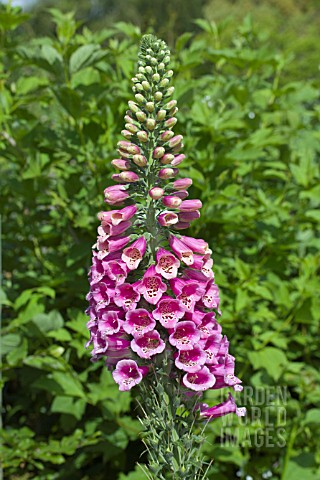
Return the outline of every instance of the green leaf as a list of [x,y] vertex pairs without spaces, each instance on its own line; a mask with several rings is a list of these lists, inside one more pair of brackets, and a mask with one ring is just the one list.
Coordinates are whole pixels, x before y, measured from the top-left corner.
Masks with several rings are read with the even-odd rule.
[[266,347],[262,350],[258,351],[249,351],[248,355],[250,362],[255,370],[259,369],[264,368],[273,379],[277,381],[283,373],[285,368],[287,364],[287,359],[285,354],[282,350],[272,347]]
[[99,45],[93,44],[81,45],[71,56],[69,66],[71,74],[73,74],[78,71],[84,68],[92,65],[100,60],[105,56],[105,52],[101,51]]
[[8,334],[1,337],[1,351],[3,355],[5,355],[12,351],[12,350],[17,348],[20,344],[22,339],[20,335],[18,334]]
[[63,413],[73,415],[76,419],[80,420],[82,417],[85,409],[86,403],[83,399],[75,399],[71,397],[65,396],[58,396],[54,398],[51,407],[51,412],[56,413]]
[[66,372],[65,373],[59,372],[54,372],[51,377],[60,385],[64,392],[67,396],[84,398],[85,396],[82,385],[76,377],[76,376]]
[[62,317],[58,311],[54,310],[47,314],[40,314],[33,317],[32,321],[39,329],[42,333],[50,332],[55,330],[59,330],[63,326],[64,322]]

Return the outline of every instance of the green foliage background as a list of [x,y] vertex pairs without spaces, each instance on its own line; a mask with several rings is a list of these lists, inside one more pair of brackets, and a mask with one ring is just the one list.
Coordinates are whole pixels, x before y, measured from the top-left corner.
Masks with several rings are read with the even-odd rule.
[[[86,276],[97,227],[96,213],[103,208],[103,188],[110,184],[111,165],[130,94],[130,79],[134,71],[140,32],[136,25],[121,22],[95,32],[79,28],[72,14],[50,11],[57,30],[55,35],[30,38],[22,30],[27,18],[16,9],[0,9],[1,52],[0,57],[0,141],[1,203],[3,238],[3,330],[2,342],[4,398],[2,463],[7,479],[141,480],[143,476],[135,463],[145,461],[133,395],[120,392],[102,363],[92,364],[84,347],[87,337],[85,310]],[[223,328],[231,342],[231,351],[237,358],[238,374],[252,390],[252,395],[238,394],[238,402],[249,409],[246,421],[217,419],[208,428],[207,457],[214,460],[209,477],[216,480],[243,479],[316,480],[320,475],[320,453],[318,440],[320,432],[319,341],[319,219],[320,188],[319,183],[319,94],[317,81],[286,80],[286,59],[267,43],[263,42],[248,17],[233,33],[230,39],[221,37],[218,26],[205,20],[196,21],[198,34],[184,33],[174,43],[175,96],[180,108],[177,132],[184,134],[187,158],[181,173],[194,179],[191,195],[202,199],[204,206],[200,220],[189,233],[207,240],[214,251],[216,280],[222,291]],[[265,389],[274,392],[282,393],[271,402],[255,394]],[[277,406],[286,412],[286,417],[277,415]],[[214,392],[209,394],[208,403],[216,399]],[[279,439],[280,428],[286,442]],[[230,445],[233,434],[238,440]]]

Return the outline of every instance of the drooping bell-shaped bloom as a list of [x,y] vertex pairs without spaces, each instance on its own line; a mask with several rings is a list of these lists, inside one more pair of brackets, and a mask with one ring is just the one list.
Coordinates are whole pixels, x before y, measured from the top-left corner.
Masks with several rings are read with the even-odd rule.
[[101,320],[98,321],[98,329],[101,334],[102,338],[104,338],[108,335],[112,335],[119,332],[121,326],[123,322],[123,321],[119,319],[118,313],[115,311],[108,311],[102,315]]
[[199,282],[192,280],[188,280],[177,278],[173,278],[175,279],[170,280],[170,285],[180,304],[182,309],[186,311],[193,311],[196,303],[201,297],[203,290]]
[[136,308],[137,304],[140,299],[140,294],[136,290],[133,285],[128,283],[124,283],[118,286],[115,291],[115,296],[114,301],[118,306],[123,307],[125,311],[132,310]]
[[144,236],[142,236],[131,244],[131,245],[123,250],[122,257],[123,262],[125,262],[129,270],[136,270],[140,263],[146,250],[146,241]]
[[189,248],[181,241],[176,237],[176,236],[172,235],[169,238],[169,244],[174,253],[178,256],[179,259],[183,261],[186,265],[192,265],[192,264],[194,260],[193,255],[193,251]]
[[209,421],[214,419],[225,415],[231,413],[236,413],[236,415],[240,417],[246,415],[246,410],[244,407],[238,408],[232,395],[229,393],[228,400],[210,408],[209,408],[207,404],[202,404],[200,407],[200,417],[209,420]]
[[134,336],[134,337],[142,335],[154,329],[156,323],[154,319],[153,319],[148,311],[144,309],[137,309],[127,312],[126,316],[126,320],[123,324],[123,328],[125,332]]
[[169,342],[179,350],[192,350],[194,345],[200,340],[200,334],[193,322],[189,321],[181,321],[176,324],[174,331],[169,337]]
[[157,354],[162,353],[165,348],[165,342],[161,339],[160,335],[157,330],[152,330],[140,336],[135,336],[131,342],[131,347],[133,351],[137,353],[140,358],[148,359]]
[[115,369],[112,374],[115,381],[119,386],[119,391],[128,391],[134,386],[140,383],[143,377],[147,373],[148,367],[139,367],[134,360],[130,360],[123,359],[125,360],[120,360],[117,364]]
[[157,274],[156,270],[154,265],[151,265],[147,270],[144,275],[142,280],[137,282],[136,286],[137,290],[145,299],[149,303],[153,305],[157,304],[163,294],[167,289],[166,284],[162,280],[161,275]]
[[168,329],[174,328],[179,320],[184,317],[184,311],[181,307],[179,301],[168,296],[163,296],[159,302],[156,309],[152,313],[153,317],[160,322],[162,326]]
[[178,269],[180,265],[180,261],[170,252],[160,247],[157,252],[156,257],[157,263],[155,267],[157,273],[162,275],[167,280],[177,277]]
[[105,274],[107,275],[109,279],[115,281],[116,285],[119,285],[124,283],[126,279],[128,273],[128,269],[125,263],[120,260],[121,259],[115,260],[110,260],[109,262],[107,258],[103,263],[103,266]]
[[195,345],[191,350],[179,350],[178,356],[175,360],[175,365],[180,369],[189,372],[193,373],[199,371],[206,362],[206,355],[199,346]]
[[201,369],[196,372],[191,373],[187,373],[183,378],[183,384],[192,390],[197,391],[204,391],[214,386],[216,380],[213,374],[209,370],[205,365]]

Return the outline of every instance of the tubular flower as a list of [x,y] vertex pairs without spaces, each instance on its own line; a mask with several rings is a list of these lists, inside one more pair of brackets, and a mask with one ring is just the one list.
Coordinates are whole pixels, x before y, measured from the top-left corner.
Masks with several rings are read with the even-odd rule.
[[[242,391],[241,381],[235,375],[235,360],[229,353],[229,343],[217,319],[221,315],[219,289],[214,280],[212,253],[206,241],[178,233],[200,217],[201,200],[186,198],[193,181],[189,178],[176,178],[179,172],[178,166],[186,157],[181,153],[183,138],[173,132],[176,122],[177,102],[169,99],[173,92],[170,82],[173,72],[166,67],[170,59],[168,48],[163,42],[148,34],[142,41],[137,74],[132,78],[135,100],[129,101],[125,119],[124,139],[117,143],[118,153],[112,163],[118,171],[112,178],[118,183],[104,189],[105,202],[116,209],[100,212],[97,241],[93,247],[92,264],[89,273],[90,290],[87,296],[90,339],[87,346],[92,345],[92,360],[104,359],[121,391],[129,390],[136,385],[151,385],[155,374],[158,379],[166,364],[166,379],[172,379],[186,400],[194,394],[200,396],[208,389],[232,388],[236,391]],[[242,416],[245,410],[236,408],[233,396],[225,402],[212,408],[200,403],[197,409],[201,418],[212,419],[232,412]]]

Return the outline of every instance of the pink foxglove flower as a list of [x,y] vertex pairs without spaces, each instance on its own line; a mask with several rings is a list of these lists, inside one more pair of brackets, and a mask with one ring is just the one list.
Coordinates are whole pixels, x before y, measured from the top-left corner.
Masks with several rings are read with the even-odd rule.
[[156,273],[155,265],[151,265],[145,273],[142,280],[137,282],[136,288],[138,292],[142,294],[147,302],[153,305],[157,304],[163,294],[167,289],[166,284],[162,280],[161,276]]
[[127,266],[128,270],[136,270],[140,263],[146,250],[146,242],[145,237],[142,236],[134,242],[128,247],[124,249],[121,257],[123,261]]
[[[201,200],[188,198],[188,189],[192,184],[191,178],[178,178],[179,166],[186,157],[181,153],[183,137],[172,130],[176,124],[177,102],[169,97],[174,93],[170,83],[173,72],[167,67],[170,60],[169,51],[165,43],[148,34],[143,38],[139,55],[138,71],[132,79],[135,101],[129,101],[125,119],[124,139],[117,143],[118,156],[111,163],[119,171],[111,177],[117,183],[104,189],[105,202],[115,210],[100,212],[97,242],[93,245],[92,264],[89,274],[90,290],[87,296],[90,339],[86,345],[92,347],[92,361],[104,359],[121,391],[128,391],[137,385],[142,395],[143,406],[150,415],[146,440],[149,451],[154,443],[148,443],[148,435],[155,431],[153,438],[159,438],[158,425],[167,430],[160,438],[171,438],[173,428],[180,432],[179,445],[184,445],[184,451],[190,451],[190,437],[197,446],[198,439],[192,436],[192,425],[200,418],[209,420],[230,413],[244,416],[245,410],[237,407],[231,394],[226,402],[210,407],[200,403],[194,409],[195,399],[201,399],[203,392],[212,389],[232,389],[238,393],[242,390],[241,380],[235,376],[235,359],[229,352],[229,342],[218,321],[220,310],[219,289],[214,280],[212,253],[207,241],[179,233],[200,217]],[[176,469],[168,455],[168,445],[159,443],[154,468],[165,478]],[[201,462],[199,447],[192,449],[194,461],[179,466],[188,478],[200,478]],[[183,425],[189,422],[190,430],[186,433],[185,426],[179,430],[181,408],[184,412]],[[167,408],[171,415],[165,417]],[[184,462],[185,454],[179,456]],[[166,405],[162,407],[164,397]]]
[[157,273],[162,275],[167,280],[177,277],[178,269],[180,266],[180,261],[170,252],[160,247],[157,252],[156,257],[157,263],[155,268]]
[[236,413],[237,416],[244,416],[246,413],[246,409],[242,407],[243,408],[238,408],[232,395],[229,393],[228,400],[210,408],[207,404],[202,404],[200,407],[200,417],[211,420],[225,415],[231,413]]
[[134,360],[127,360],[123,359],[118,362],[116,368],[113,373],[113,377],[115,381],[119,384],[119,391],[128,391],[134,386],[138,384],[142,381],[143,376],[147,373],[147,367],[139,367]]
[[147,310],[143,309],[138,309],[131,311],[127,312],[126,317],[126,322],[123,323],[123,329],[129,334],[133,335],[134,337],[139,336],[151,331],[155,328],[156,324],[155,320],[151,316],[151,315]]

